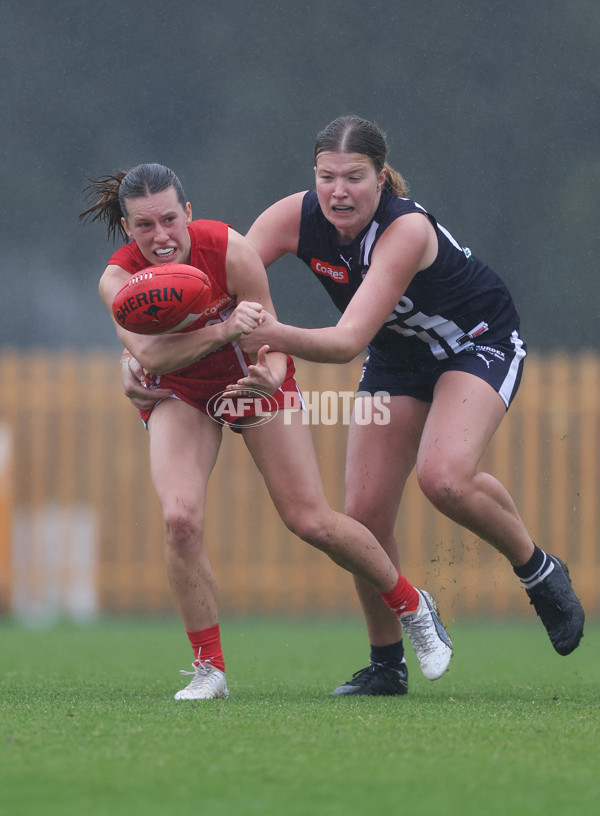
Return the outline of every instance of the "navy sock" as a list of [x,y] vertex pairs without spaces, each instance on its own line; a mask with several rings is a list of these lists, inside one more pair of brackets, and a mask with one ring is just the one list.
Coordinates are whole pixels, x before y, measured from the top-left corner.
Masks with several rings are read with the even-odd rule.
[[370,659],[372,663],[387,665],[393,668],[399,668],[404,658],[404,650],[403,641],[401,640],[396,643],[384,646],[375,646],[371,645]]
[[517,567],[513,567],[514,572],[521,580],[525,584],[529,584],[540,576],[549,565],[550,561],[546,553],[534,543],[534,552],[528,562],[521,566]]

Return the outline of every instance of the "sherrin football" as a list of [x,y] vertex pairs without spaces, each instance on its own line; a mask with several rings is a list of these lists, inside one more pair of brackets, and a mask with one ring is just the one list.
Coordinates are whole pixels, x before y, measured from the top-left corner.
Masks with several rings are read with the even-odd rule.
[[195,321],[210,304],[211,294],[210,282],[206,274],[197,268],[184,264],[172,263],[159,266],[151,266],[133,275],[121,288],[114,299],[112,309],[115,320],[126,330],[140,334],[159,334],[180,331]]

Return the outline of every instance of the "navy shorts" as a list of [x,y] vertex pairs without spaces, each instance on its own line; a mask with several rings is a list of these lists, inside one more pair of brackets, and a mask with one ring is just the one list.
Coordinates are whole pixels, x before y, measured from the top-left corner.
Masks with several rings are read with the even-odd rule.
[[437,360],[433,357],[425,359],[401,359],[383,353],[378,349],[370,349],[357,392],[373,395],[386,391],[390,396],[410,396],[426,402],[432,402],[435,383],[445,371],[464,371],[485,380],[501,397],[508,408],[517,392],[521,379],[523,364],[526,353],[526,344],[515,330],[506,340],[487,345],[481,342],[447,359]]

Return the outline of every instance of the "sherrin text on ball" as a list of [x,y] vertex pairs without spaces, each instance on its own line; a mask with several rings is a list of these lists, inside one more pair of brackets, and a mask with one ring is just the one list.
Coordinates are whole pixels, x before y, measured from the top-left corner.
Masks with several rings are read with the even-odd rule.
[[181,331],[192,326],[210,304],[211,296],[211,288],[209,280],[205,273],[195,267],[184,264],[173,263],[149,267],[134,274],[121,288],[114,299],[112,309],[115,320],[126,330],[140,334],[161,334]]

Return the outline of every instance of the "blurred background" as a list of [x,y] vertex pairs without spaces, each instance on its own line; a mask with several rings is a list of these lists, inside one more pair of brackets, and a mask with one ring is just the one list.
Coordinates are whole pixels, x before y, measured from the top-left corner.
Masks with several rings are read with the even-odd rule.
[[[86,179],[151,160],[171,166],[181,179],[196,215],[225,220],[244,233],[258,214],[275,199],[312,185],[312,152],[316,133],[336,116],[352,112],[377,122],[389,135],[390,160],[409,180],[412,196],[507,280],[521,311],[526,335],[531,348],[598,348],[597,262],[600,255],[600,154],[600,12],[596,0],[552,0],[469,2],[386,0],[276,0],[166,3],[153,0],[74,0],[2,2],[1,97],[2,110],[2,176],[3,318],[0,324],[0,344],[91,347],[115,345],[112,328],[98,302],[96,283],[110,253],[103,228],[78,223]],[[278,306],[296,317],[330,319],[323,299],[304,296],[309,276],[292,260]]]
[[[138,510],[119,508],[118,479],[126,478],[129,491],[146,478],[146,437],[115,381],[119,344],[97,294],[97,281],[113,249],[102,226],[79,223],[87,179],[153,160],[168,165],[179,175],[197,217],[220,218],[244,233],[263,209],[281,196],[312,186],[312,151],[316,133],[336,116],[351,112],[376,121],[389,136],[389,161],[409,180],[412,196],[506,280],[515,298],[542,391],[529,384],[528,410],[513,428],[515,450],[506,466],[519,501],[531,509],[530,524],[563,535],[557,546],[591,582],[596,570],[599,308],[598,285],[600,186],[600,11],[596,0],[491,0],[487,3],[391,0],[277,0],[159,3],[154,0],[74,0],[2,2],[1,86],[2,282],[0,353],[5,394],[0,445],[2,526],[0,604],[26,610],[65,606],[62,589],[19,585],[18,563],[41,563],[40,575],[48,575],[53,558],[61,581],[76,552],[93,567],[73,585],[86,585],[90,610],[125,609],[126,602],[110,604],[111,590],[124,574],[116,556],[131,544],[130,566],[139,581],[139,564],[152,563],[155,600],[130,601],[131,610],[170,608],[160,564],[160,524],[151,490]],[[318,285],[295,258],[279,261],[269,273],[279,317],[304,325],[321,325],[337,318]],[[411,527],[414,566],[436,563],[442,541],[464,553],[465,542],[457,532],[437,529],[415,491],[412,508],[425,525]],[[318,442],[332,502],[341,504],[344,428]],[[230,531],[250,561],[268,527],[287,554],[286,534],[276,517],[251,534]],[[301,386],[353,389],[356,371],[317,373],[305,367]],[[231,480],[250,467],[241,445],[237,445]],[[220,567],[227,605],[228,570],[238,557],[235,547]],[[344,598],[353,590],[338,569],[334,574]],[[269,609],[265,588],[249,608]],[[535,484],[521,475],[533,455]],[[322,567],[302,578],[312,588]],[[267,567],[252,578],[259,588]],[[290,544],[298,558],[304,544]],[[240,498],[256,508],[256,496]]]

